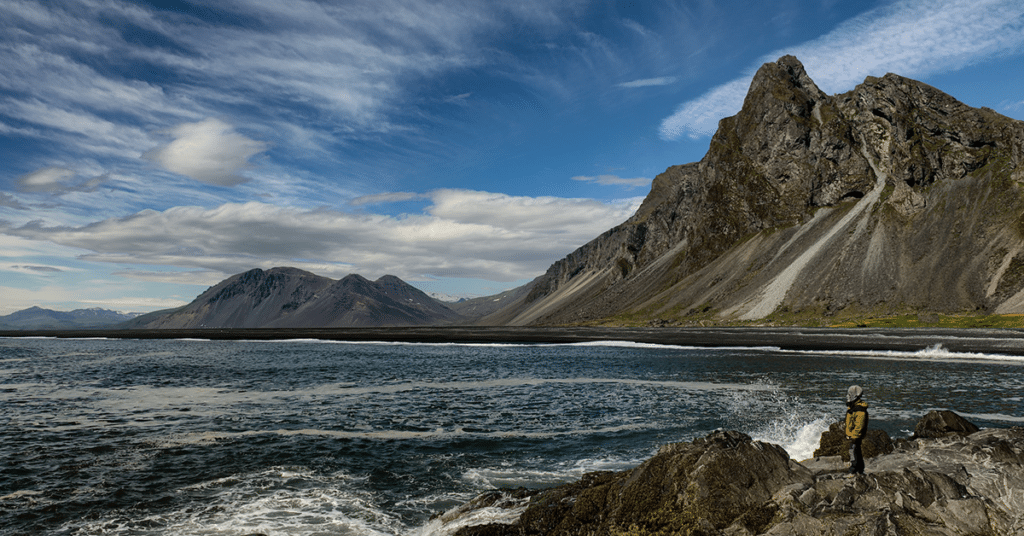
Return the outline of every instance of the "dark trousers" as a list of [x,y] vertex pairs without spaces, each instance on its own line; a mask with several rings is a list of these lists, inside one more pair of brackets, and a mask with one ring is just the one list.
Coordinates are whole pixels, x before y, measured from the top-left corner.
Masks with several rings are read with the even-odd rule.
[[849,472],[852,474],[864,474],[865,464],[861,447],[862,439],[855,439],[850,441],[850,446],[849,450],[850,458],[850,467]]

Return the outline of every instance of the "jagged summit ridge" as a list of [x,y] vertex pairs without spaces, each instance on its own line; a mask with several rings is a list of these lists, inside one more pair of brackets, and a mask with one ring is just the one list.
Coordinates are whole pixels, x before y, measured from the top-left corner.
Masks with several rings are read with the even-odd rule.
[[782,311],[828,316],[878,312],[1024,312],[1024,256],[1020,256],[1024,233],[1024,196],[1021,191],[1024,126],[991,110],[971,108],[931,86],[893,74],[868,78],[850,92],[832,96],[822,93],[796,58],[788,56],[760,67],[739,114],[722,119],[702,161],[670,168],[654,180],[650,194],[633,217],[552,265],[523,300],[485,320],[490,323],[559,324],[599,321],[611,317],[664,322],[760,320]]

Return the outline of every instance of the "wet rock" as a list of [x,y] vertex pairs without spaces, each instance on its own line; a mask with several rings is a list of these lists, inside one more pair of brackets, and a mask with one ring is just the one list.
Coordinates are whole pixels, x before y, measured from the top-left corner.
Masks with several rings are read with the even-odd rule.
[[805,461],[806,465],[790,460],[781,447],[756,441],[739,432],[718,431],[688,443],[665,445],[655,456],[634,469],[618,473],[591,473],[574,483],[538,492],[515,523],[463,526],[455,534],[465,536],[592,535],[598,536],[711,535],[733,536],[766,535],[876,534],[881,535],[985,535],[1024,534],[1024,433],[1023,428],[984,430],[967,435],[953,434],[942,437],[905,440],[868,461],[865,475],[847,476],[834,472],[828,456]]
[[952,435],[966,436],[979,431],[978,427],[952,411],[944,410],[936,410],[930,412],[916,425],[912,439],[925,438],[937,438]]
[[792,461],[780,446],[755,441],[740,432],[717,431],[691,443],[674,444],[663,447],[656,456],[634,469],[619,473],[593,473],[586,475],[578,482],[548,490],[537,495],[515,525],[466,527],[456,533],[461,536],[506,534],[529,535],[610,534],[614,532],[628,532],[638,534],[716,534],[731,526],[734,533],[759,533],[770,523],[779,508],[770,498],[786,484],[799,483],[809,486],[812,481],[811,472]]

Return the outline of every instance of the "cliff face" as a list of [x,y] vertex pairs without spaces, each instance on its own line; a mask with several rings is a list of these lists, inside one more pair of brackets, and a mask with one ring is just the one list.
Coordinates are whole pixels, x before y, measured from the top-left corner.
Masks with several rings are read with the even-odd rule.
[[275,268],[268,270],[255,269],[232,277],[210,288],[185,307],[153,318],[142,318],[130,327],[152,329],[365,327],[427,325],[450,323],[461,318],[457,313],[396,277],[384,276],[374,282],[354,274],[337,281],[293,268]]
[[578,323],[622,315],[633,320],[684,322],[688,319],[757,320],[783,310],[830,316],[868,312],[1024,312],[1024,168],[1024,124],[986,109],[974,109],[925,84],[894,75],[868,79],[848,93],[829,97],[818,89],[795,57],[784,57],[759,69],[739,114],[722,120],[702,161],[671,168],[654,180],[650,194],[633,217],[554,264],[515,305],[487,318],[486,322],[518,325]]

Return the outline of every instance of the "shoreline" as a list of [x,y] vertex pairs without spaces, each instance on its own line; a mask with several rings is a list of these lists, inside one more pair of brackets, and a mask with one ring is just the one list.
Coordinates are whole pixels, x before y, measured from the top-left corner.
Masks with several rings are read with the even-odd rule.
[[258,328],[210,329],[166,329],[150,330],[134,329],[10,330],[0,331],[0,338],[69,338],[249,340],[280,340],[311,339],[328,341],[479,344],[562,344],[615,341],[694,347],[770,347],[798,351],[920,351],[939,346],[949,352],[1015,355],[1024,355],[1024,330],[1000,328],[816,328],[782,327],[638,328],[572,327],[514,327],[430,326],[424,327],[351,328],[299,328],[277,329]]

